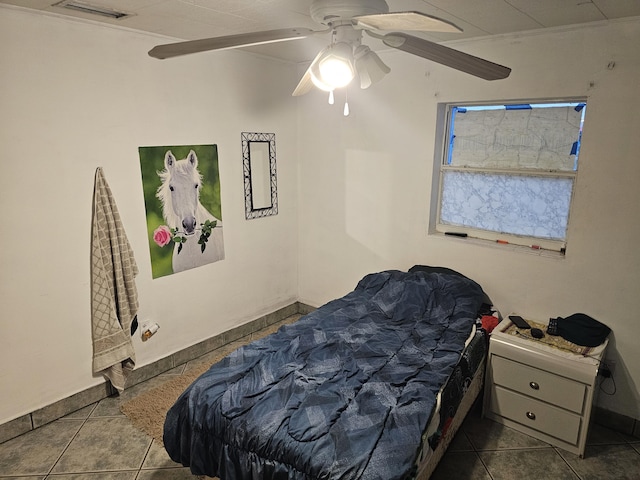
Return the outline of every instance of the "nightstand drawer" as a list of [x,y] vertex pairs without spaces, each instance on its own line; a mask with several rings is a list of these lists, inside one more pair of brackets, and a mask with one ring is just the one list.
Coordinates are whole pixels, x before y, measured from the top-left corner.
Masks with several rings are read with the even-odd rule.
[[493,386],[491,394],[491,402],[490,409],[495,414],[559,439],[573,445],[577,444],[580,431],[581,417],[571,413],[498,386]]
[[583,410],[586,388],[584,384],[535,368],[494,355],[491,364],[493,379],[494,383],[536,399],[567,409],[580,414]]

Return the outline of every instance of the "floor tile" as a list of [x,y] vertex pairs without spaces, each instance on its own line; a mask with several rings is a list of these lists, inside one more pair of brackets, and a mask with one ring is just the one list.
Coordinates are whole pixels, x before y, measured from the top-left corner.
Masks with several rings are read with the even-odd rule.
[[192,480],[199,477],[192,475],[188,468],[183,467],[179,469],[169,469],[147,470],[140,472],[136,480]]
[[554,448],[539,449],[509,450],[479,452],[480,457],[488,470],[493,480],[538,480],[542,479],[565,480],[580,480]]
[[491,480],[491,477],[482,463],[476,452],[453,452],[447,451],[430,478],[430,480],[445,480],[462,479],[485,480]]
[[123,401],[121,397],[116,395],[104,399],[100,401],[91,414],[91,418],[102,417],[111,417],[124,416],[120,410],[120,406]]
[[151,443],[151,439],[133,426],[127,418],[123,417],[89,418],[85,423],[53,469],[51,473],[73,473],[124,470],[135,470],[139,469]]
[[567,462],[578,474],[582,480],[601,480],[605,478],[608,480],[638,480],[640,477],[640,454],[629,444],[622,445],[607,445],[587,446],[585,453],[585,458],[559,450],[558,451]]
[[587,443],[587,445],[617,444],[622,444],[634,441],[634,437],[620,432],[615,431],[598,424],[592,424],[589,429]]
[[162,444],[154,440],[144,461],[142,468],[145,469],[150,469],[173,468],[181,467],[183,465],[173,462],[167,453]]
[[87,419],[91,414],[98,404],[97,402],[80,409],[65,416],[61,419],[83,420]]
[[0,444],[0,475],[8,475],[22,476],[47,474],[83,425],[83,420],[58,420],[8,441]]
[[60,418],[94,403],[107,396],[111,391],[111,386],[106,383],[102,383],[82,391],[36,410],[31,413],[32,421],[35,429]]
[[46,476],[41,475],[37,476],[12,476],[8,477],[0,476],[0,478],[4,479],[17,480],[43,480],[47,477]]
[[549,444],[488,419],[469,416],[463,424],[463,430],[469,439],[474,448],[479,451],[485,450],[508,449],[537,448],[548,448]]
[[459,430],[456,434],[449,445],[447,452],[473,451],[474,451],[473,447],[465,434],[463,430]]
[[138,472],[134,470],[132,471],[109,472],[103,473],[91,473],[69,474],[48,475],[47,480],[135,480]]

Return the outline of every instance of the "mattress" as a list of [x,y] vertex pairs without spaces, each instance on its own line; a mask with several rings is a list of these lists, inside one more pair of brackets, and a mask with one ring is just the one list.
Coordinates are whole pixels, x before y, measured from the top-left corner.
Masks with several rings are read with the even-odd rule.
[[[436,446],[445,431],[447,418],[455,408],[452,404],[465,390],[466,372],[483,352],[479,332],[469,342],[483,298],[482,289],[474,282],[463,277],[437,273],[388,271],[364,276],[353,292],[322,307],[293,324],[282,327],[276,334],[242,347],[212,367],[184,392],[167,414],[164,438],[165,448],[173,460],[190,467],[194,474],[220,477],[224,479],[294,479],[388,480],[413,478],[419,470],[424,439]],[[437,428],[425,438],[430,418],[439,418]],[[436,410],[438,396],[441,406]]]

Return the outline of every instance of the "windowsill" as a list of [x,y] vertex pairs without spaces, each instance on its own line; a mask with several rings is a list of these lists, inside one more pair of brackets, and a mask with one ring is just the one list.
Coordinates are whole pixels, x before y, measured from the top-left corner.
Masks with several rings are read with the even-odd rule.
[[561,260],[566,258],[566,255],[557,251],[545,249],[534,249],[530,247],[514,244],[499,243],[495,241],[487,240],[474,237],[461,237],[446,235],[444,233],[436,232],[430,232],[429,235],[435,237],[458,243],[463,243],[504,251],[530,255],[534,256]]

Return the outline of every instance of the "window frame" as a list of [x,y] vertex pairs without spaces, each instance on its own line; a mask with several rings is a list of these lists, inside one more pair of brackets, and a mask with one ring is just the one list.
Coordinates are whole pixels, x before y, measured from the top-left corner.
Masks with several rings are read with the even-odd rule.
[[[491,106],[504,105],[575,104],[584,103],[586,112],[587,99],[583,97],[576,98],[570,97],[558,99],[538,99],[503,101],[463,102],[447,102],[438,104],[438,113],[436,138],[438,139],[434,156],[435,194],[431,197],[436,206],[432,210],[431,232],[441,235],[454,234],[452,238],[461,237],[470,237],[482,243],[513,245],[529,250],[558,252],[564,256],[567,247],[571,214],[574,207],[574,199],[579,169],[579,159],[576,163],[576,170],[561,170],[557,169],[549,170],[526,168],[512,168],[512,169],[484,167],[453,166],[448,164],[449,154],[449,144],[453,107]],[[548,178],[568,178],[572,180],[566,234],[564,240],[548,239],[523,235],[510,234],[464,226],[460,226],[442,223],[441,217],[444,176],[446,171],[453,171],[473,173],[484,173],[501,175]],[[583,118],[583,123],[580,128],[579,137],[579,148],[582,144],[582,130],[586,116]]]

